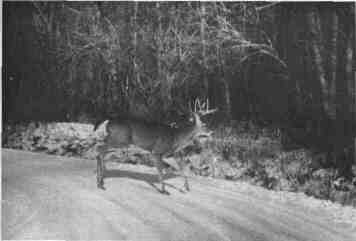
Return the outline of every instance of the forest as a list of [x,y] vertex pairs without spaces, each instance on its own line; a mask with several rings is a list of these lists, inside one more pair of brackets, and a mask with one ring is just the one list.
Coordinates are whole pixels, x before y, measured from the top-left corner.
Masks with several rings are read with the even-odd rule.
[[356,113],[355,4],[351,2],[181,2],[7,2],[3,2],[2,133],[2,146],[64,155],[70,152],[81,156],[94,143],[66,141],[65,150],[58,151],[58,145],[53,148],[39,146],[40,138],[56,142],[48,128],[34,138],[34,130],[44,126],[54,128],[55,123],[94,123],[99,120],[112,119],[121,117],[140,119],[154,123],[183,123],[193,102],[200,100],[219,110],[205,121],[215,134],[208,146],[215,154],[200,154],[199,174],[204,175],[202,163],[218,161],[222,177],[233,180],[248,176],[266,188],[302,191],[320,197],[356,205]]

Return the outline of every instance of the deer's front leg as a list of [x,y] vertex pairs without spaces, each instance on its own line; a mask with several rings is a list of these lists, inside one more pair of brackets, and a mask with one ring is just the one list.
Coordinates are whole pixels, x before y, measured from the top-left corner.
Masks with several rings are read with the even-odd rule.
[[187,190],[185,191],[190,191],[190,190],[187,174],[185,172],[185,166],[184,159],[182,154],[180,154],[179,156],[178,167],[179,165],[181,175],[184,179],[184,188]]
[[189,185],[188,178],[184,173],[184,177],[185,181],[184,186],[186,190],[186,191],[190,191],[190,186]]
[[106,149],[107,148],[103,147],[99,150],[99,155],[97,157],[97,187],[101,189],[106,189],[104,188],[104,184],[105,166],[104,159],[105,155]]
[[160,155],[156,156],[155,157],[155,165],[158,172],[158,174],[159,184],[161,185],[161,189],[160,192],[164,194],[168,194],[169,193],[165,190],[165,186],[163,174],[163,165],[162,156]]
[[101,189],[104,189],[104,173],[103,160],[100,156],[98,157],[97,158],[97,187]]

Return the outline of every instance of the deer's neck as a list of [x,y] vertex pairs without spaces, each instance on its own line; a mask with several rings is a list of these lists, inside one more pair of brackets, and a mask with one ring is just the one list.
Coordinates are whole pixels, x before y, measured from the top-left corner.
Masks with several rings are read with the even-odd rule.
[[174,152],[178,152],[182,150],[188,146],[192,144],[196,136],[202,131],[202,127],[199,125],[194,124],[196,125],[192,126],[177,130],[176,134],[174,138],[172,151]]

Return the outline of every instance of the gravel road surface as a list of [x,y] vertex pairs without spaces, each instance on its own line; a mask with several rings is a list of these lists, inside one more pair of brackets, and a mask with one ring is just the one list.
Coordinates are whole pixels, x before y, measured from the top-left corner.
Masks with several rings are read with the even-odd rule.
[[186,193],[182,191],[184,183],[180,177],[172,177],[167,179],[169,195],[160,194],[155,188],[157,178],[155,170],[149,167],[125,164],[113,165],[105,184],[106,190],[97,189],[94,170],[96,164],[94,160],[60,157],[8,149],[2,149],[2,239],[63,239],[70,240],[87,239],[134,240],[160,240],[164,241],[189,240],[220,241],[227,240],[250,241],[283,241],[290,240],[321,241],[356,241],[356,213],[355,209],[293,193],[270,191],[244,183],[236,183],[199,177],[195,177],[190,180],[192,190]]

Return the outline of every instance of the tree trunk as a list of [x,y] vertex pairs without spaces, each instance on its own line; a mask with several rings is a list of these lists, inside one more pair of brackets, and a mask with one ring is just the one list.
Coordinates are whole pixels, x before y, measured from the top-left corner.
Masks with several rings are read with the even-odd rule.
[[225,113],[227,120],[231,120],[231,98],[229,80],[226,78],[224,66],[225,64],[222,55],[220,46],[217,45],[216,48],[217,48],[218,64],[220,77],[223,87],[223,95],[225,107]]
[[354,56],[353,49],[353,45],[354,43],[353,38],[353,34],[351,30],[350,32],[347,39],[346,62],[346,66],[347,84],[348,94],[349,112],[352,113],[354,108],[353,106],[354,98],[354,91],[355,85],[354,87],[353,72],[353,54]]
[[203,88],[205,93],[204,93],[207,98],[208,94],[208,89],[209,89],[207,77],[206,73],[208,69],[207,67],[206,58],[206,50],[205,31],[205,27],[206,23],[205,17],[206,13],[205,4],[204,2],[201,2],[201,14],[200,31],[201,37],[202,51],[203,69],[203,82],[204,86]]
[[[335,151],[336,163],[339,170],[341,174],[348,177],[351,173],[352,158],[351,155],[353,143],[353,139],[351,129],[352,124],[351,121],[352,116],[350,110],[349,105],[349,101],[348,78],[348,68],[350,57],[348,50],[348,39],[349,35],[352,31],[348,22],[350,20],[345,16],[339,18],[342,20],[340,28],[346,35],[346,39],[340,39],[338,42],[337,68],[336,79],[337,79],[336,86],[336,101],[337,105],[336,118],[336,126]],[[351,62],[352,60],[352,52],[351,54]]]
[[348,113],[349,121],[348,119],[349,127],[349,137],[347,141],[347,144],[350,150],[349,151],[350,154],[349,157],[354,163],[356,160],[355,153],[356,129],[355,131],[356,126],[355,121],[356,123],[355,114],[355,90],[356,88],[354,76],[356,77],[356,71],[354,75],[353,69],[354,57],[355,29],[354,25],[350,24],[349,30],[348,28],[349,33],[347,36],[346,59],[346,65],[345,67],[347,83],[347,87],[348,93],[347,92]]
[[[160,101],[161,105],[157,109],[157,113],[160,113],[160,115],[163,115],[166,113],[170,106],[171,102],[171,86],[170,77],[169,73],[167,69],[164,65],[164,55],[163,57],[164,51],[164,44],[163,42],[164,36],[162,24],[162,13],[161,9],[160,2],[156,2],[157,18],[158,24],[158,28],[156,33],[157,45],[157,51],[156,55],[157,61],[157,80],[160,84]],[[160,117],[163,118],[162,116]]]
[[133,57],[132,55],[133,63],[133,74],[135,81],[139,86],[139,88],[142,88],[142,85],[140,79],[139,72],[137,66],[137,22],[138,4],[140,4],[136,1],[132,4],[134,4],[134,8],[133,21],[133,43]]
[[335,10],[333,11],[332,12],[331,35],[330,54],[330,73],[329,90],[330,110],[330,114],[333,120],[334,119],[336,118],[336,101],[335,103],[336,95],[336,79],[337,57],[337,51],[338,31],[339,31],[338,26],[338,16]]
[[312,8],[313,9],[308,10],[307,15],[307,20],[309,28],[311,35],[311,48],[313,56],[313,60],[315,67],[317,76],[321,89],[320,93],[319,102],[322,112],[325,113],[330,114],[330,108],[328,98],[328,84],[326,80],[325,70],[324,70],[321,52],[321,48],[319,39],[320,33],[320,26],[316,25],[321,22],[316,19],[320,17],[319,16],[317,10]]
[[[353,118],[352,116],[353,124],[353,132],[354,144],[353,142],[354,154],[353,159],[355,166],[356,164],[356,62],[354,59],[353,61],[353,87],[354,85],[353,94]],[[356,29],[355,31],[356,25],[356,2],[355,0],[353,10],[354,22],[353,20],[354,25],[352,31],[351,29],[351,33],[353,30],[353,34],[351,44],[353,44],[353,49],[354,57],[355,59],[356,49],[355,44],[354,44],[356,40]]]
[[160,82],[161,78],[160,80],[162,70],[161,67],[161,58],[162,44],[161,39],[162,27],[161,18],[160,7],[160,3],[158,2],[156,2],[156,5],[158,17],[158,22],[157,39],[158,43],[157,44],[158,48],[157,49],[157,69],[158,79]]

